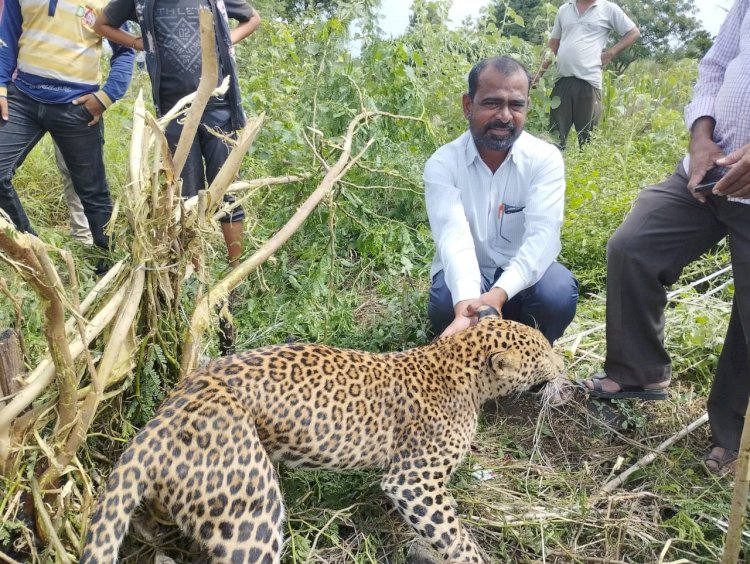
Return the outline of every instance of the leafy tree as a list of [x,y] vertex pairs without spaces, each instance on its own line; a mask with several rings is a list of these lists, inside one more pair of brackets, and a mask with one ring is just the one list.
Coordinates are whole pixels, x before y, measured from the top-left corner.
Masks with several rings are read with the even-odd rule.
[[448,14],[449,4],[442,2],[427,0],[414,0],[412,5],[411,12],[409,19],[409,25],[407,31],[414,30],[421,23],[428,23],[434,25],[444,25],[448,18]]
[[494,19],[503,36],[515,36],[534,44],[541,44],[546,43],[546,34],[552,27],[557,9],[561,4],[560,0],[547,1],[543,0],[495,0],[494,4],[490,5],[489,10],[490,19]]
[[327,14],[331,14],[335,11],[339,4],[338,0],[285,0],[283,3],[284,11],[291,19],[296,15],[313,10],[318,12],[322,12]]
[[696,7],[693,0],[653,0],[649,3],[638,0],[618,0],[619,5],[637,24],[641,32],[641,40],[617,58],[617,64],[622,70],[633,60],[650,56],[661,60],[679,57],[689,54],[700,57],[710,45],[710,38],[695,16]]

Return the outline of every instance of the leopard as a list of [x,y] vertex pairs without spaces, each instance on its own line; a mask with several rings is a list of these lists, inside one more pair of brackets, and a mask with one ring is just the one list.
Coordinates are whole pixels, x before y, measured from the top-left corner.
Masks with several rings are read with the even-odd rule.
[[380,487],[409,526],[447,563],[486,563],[486,556],[459,517],[447,483],[468,452],[477,427],[482,405],[487,401],[543,387],[561,376],[563,363],[544,336],[535,328],[496,316],[487,316],[470,328],[405,351],[378,353],[295,342],[258,348],[215,359],[181,379],[150,420],[124,450],[108,478],[92,514],[79,562],[87,564],[115,562],[135,509],[144,501],[161,506],[186,535],[199,542],[212,563],[280,563],[284,549],[283,534],[285,510],[275,465],[281,463],[289,467],[345,471],[372,468],[382,471]]

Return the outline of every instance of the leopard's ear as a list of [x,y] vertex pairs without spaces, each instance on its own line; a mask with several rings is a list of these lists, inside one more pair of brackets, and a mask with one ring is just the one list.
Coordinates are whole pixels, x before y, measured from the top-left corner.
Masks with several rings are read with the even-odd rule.
[[521,367],[521,353],[515,348],[509,348],[501,352],[495,352],[489,355],[487,360],[487,364],[492,372],[497,375],[506,373],[519,371]]

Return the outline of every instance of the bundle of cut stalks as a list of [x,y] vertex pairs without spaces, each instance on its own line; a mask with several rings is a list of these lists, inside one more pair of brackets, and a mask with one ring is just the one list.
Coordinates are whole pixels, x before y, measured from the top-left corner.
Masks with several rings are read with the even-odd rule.
[[[210,188],[188,202],[180,199],[179,177],[208,99],[226,88],[226,83],[218,88],[213,29],[210,12],[203,10],[200,17],[203,70],[198,92],[180,101],[173,111],[158,121],[146,111],[141,92],[134,106],[128,183],[116,205],[111,225],[125,225],[113,238],[127,258],[115,264],[84,298],[80,299],[74,261],[68,252],[46,246],[37,236],[17,232],[7,220],[0,217],[0,257],[37,295],[44,312],[47,355],[26,375],[12,375],[12,390],[0,398],[0,473],[6,495],[0,505],[0,520],[34,517],[37,531],[57,561],[71,561],[79,551],[97,487],[77,457],[103,401],[122,393],[131,381],[135,365],[151,343],[159,343],[179,378],[193,369],[202,345],[202,337],[219,305],[233,289],[284,244],[361,155],[352,156],[352,138],[362,122],[378,113],[363,111],[352,120],[340,145],[340,158],[329,166],[318,187],[276,234],[208,291],[198,297],[188,325],[178,313],[183,282],[195,264],[201,264],[202,232],[216,228],[215,220],[228,210],[221,207],[224,193],[308,179],[313,174],[234,182],[241,163],[262,125],[263,116],[251,120],[233,141],[231,154]],[[171,119],[184,119],[183,133],[173,156],[162,130]],[[65,258],[66,272],[57,272],[49,253],[59,253]],[[30,529],[25,532],[29,560],[38,560]],[[97,339],[105,341],[96,362],[88,348]]]

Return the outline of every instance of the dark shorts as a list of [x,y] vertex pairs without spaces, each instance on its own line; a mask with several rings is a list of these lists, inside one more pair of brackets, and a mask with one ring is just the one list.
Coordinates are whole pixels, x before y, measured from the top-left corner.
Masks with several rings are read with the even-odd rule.
[[[237,134],[231,127],[231,109],[228,103],[212,103],[205,110],[195,137],[189,151],[187,159],[181,175],[183,181],[182,188],[182,196],[188,198],[197,195],[200,190],[206,189],[216,177],[219,171],[226,161],[231,151],[231,147],[219,136],[213,134],[210,130],[217,131],[224,135],[233,137]],[[167,126],[165,133],[171,150],[174,152],[184,125],[173,119]],[[246,216],[242,207],[237,206],[228,214],[221,218],[222,223],[241,221]],[[237,200],[233,195],[227,194],[223,197],[225,203],[232,203]]]

